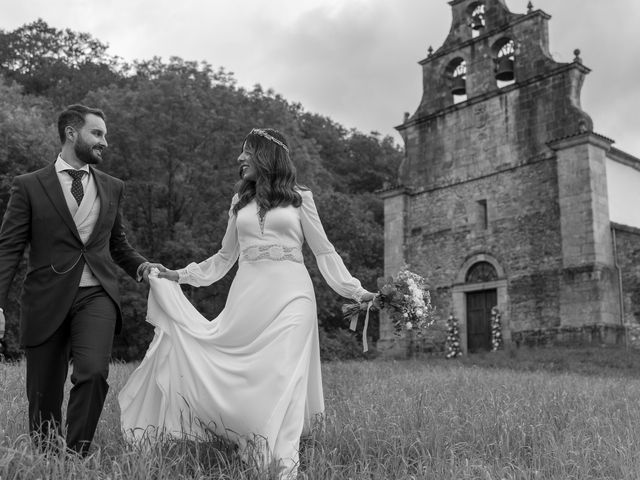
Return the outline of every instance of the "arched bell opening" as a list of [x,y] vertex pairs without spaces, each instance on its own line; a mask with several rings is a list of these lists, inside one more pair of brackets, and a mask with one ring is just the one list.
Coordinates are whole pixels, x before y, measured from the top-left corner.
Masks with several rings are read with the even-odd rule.
[[476,38],[483,32],[486,27],[485,6],[482,2],[473,2],[467,9],[468,21],[467,23],[471,30],[472,38]]
[[494,59],[495,67],[494,72],[497,86],[501,88],[515,83],[515,44],[512,39],[504,38],[495,43],[492,49],[494,53]]
[[467,90],[467,76],[466,61],[461,58],[456,58],[450,62],[446,70],[448,76],[450,81],[450,91],[452,98],[454,104],[466,101],[468,97]]

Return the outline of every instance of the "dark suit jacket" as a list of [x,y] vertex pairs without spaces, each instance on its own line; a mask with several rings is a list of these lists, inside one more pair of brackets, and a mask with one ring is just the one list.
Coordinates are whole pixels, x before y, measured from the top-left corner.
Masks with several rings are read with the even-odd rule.
[[68,207],[53,163],[43,169],[16,177],[11,188],[11,194],[0,231],[0,306],[6,306],[9,289],[26,246],[30,245],[27,271],[23,286],[21,306],[21,345],[26,346],[36,346],[43,342],[61,325],[69,311],[76,293],[83,267],[86,262],[107,293],[118,307],[116,332],[120,330],[121,322],[118,287],[115,263],[135,279],[137,267],[146,260],[131,247],[126,238],[121,219],[121,207],[124,185],[122,181],[91,167],[101,202],[99,216],[92,234],[85,245],[81,240]]

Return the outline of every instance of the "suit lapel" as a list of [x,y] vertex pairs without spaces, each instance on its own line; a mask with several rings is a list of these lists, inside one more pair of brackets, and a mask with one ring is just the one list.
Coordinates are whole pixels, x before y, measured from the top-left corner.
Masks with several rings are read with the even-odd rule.
[[79,241],[81,240],[74,221],[68,208],[57,173],[55,169],[55,164],[51,164],[50,166],[46,167],[39,172],[38,178],[43,187],[46,194],[54,206],[65,223]]
[[98,194],[100,201],[100,212],[92,233],[90,237],[87,241],[87,245],[98,235],[99,231],[102,227],[104,220],[107,216],[110,207],[111,187],[105,175],[90,166],[91,171],[96,185]]

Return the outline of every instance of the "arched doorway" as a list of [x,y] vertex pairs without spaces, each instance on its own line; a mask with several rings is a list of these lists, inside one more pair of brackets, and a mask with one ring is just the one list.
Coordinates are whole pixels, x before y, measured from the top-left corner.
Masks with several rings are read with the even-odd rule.
[[508,306],[507,283],[504,271],[495,258],[486,254],[476,254],[466,260],[460,269],[452,289],[453,313],[459,320],[461,344],[464,353],[471,352],[488,351],[491,347],[491,310],[495,305],[500,309],[502,318],[503,338],[506,343],[510,340],[510,335],[508,321]]
[[[491,309],[497,305],[497,288],[485,289],[487,290],[471,291],[466,293],[467,325],[467,348],[469,352],[488,351],[491,347]],[[496,281],[498,278],[496,270],[491,263],[484,261],[479,261],[471,266],[468,271],[465,279],[468,284],[488,283]]]

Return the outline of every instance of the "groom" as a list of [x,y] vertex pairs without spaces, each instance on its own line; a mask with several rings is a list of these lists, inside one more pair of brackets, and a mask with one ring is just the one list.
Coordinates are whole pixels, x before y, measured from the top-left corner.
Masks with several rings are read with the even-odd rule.
[[46,442],[49,435],[61,433],[61,412],[64,388],[71,359],[73,366],[71,376],[72,387],[67,408],[67,447],[86,456],[96,429],[108,388],[107,379],[113,336],[122,327],[115,263],[138,281],[146,277],[153,265],[133,249],[126,239],[121,217],[124,182],[95,169],[107,147],[105,117],[102,111],[81,105],[72,105],[58,116],[58,130],[62,148],[55,162],[37,171],[15,177],[0,231],[0,340],[4,333],[4,313],[9,289],[25,248],[29,246],[28,267],[23,286],[21,308],[20,340],[26,351],[26,386],[29,405],[29,427],[36,440]]

